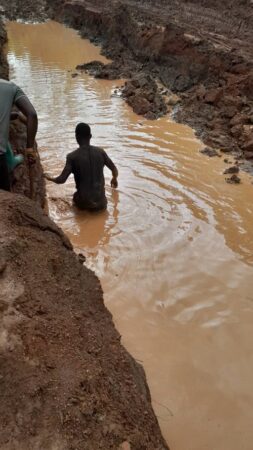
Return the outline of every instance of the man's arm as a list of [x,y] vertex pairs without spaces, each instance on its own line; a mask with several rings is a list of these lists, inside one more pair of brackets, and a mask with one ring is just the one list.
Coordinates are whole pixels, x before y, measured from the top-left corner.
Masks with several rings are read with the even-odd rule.
[[24,96],[22,96],[16,100],[15,104],[24,115],[26,117],[27,121],[27,150],[30,150],[34,148],[35,140],[36,135],[38,126],[38,121],[37,114],[33,106],[27,97],[23,95]]
[[117,188],[118,186],[118,170],[114,163],[112,161],[109,157],[105,151],[104,152],[104,161],[106,166],[111,170],[112,174],[111,186],[114,188]]
[[11,112],[10,120],[13,121],[17,120],[18,119],[24,124],[26,125],[27,124],[27,120],[25,116],[20,112],[13,111],[15,112]]
[[61,174],[57,177],[51,177],[47,174],[44,174],[44,177],[49,181],[51,181],[57,184],[64,184],[68,178],[72,171],[72,168],[71,163],[68,157],[67,158],[66,163],[64,168]]

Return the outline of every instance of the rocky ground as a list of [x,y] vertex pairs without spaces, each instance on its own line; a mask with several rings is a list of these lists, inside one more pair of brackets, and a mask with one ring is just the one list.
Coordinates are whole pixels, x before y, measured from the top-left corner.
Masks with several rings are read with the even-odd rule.
[[[112,78],[125,77],[131,79],[123,90],[123,95],[136,112],[150,118],[158,117],[171,110],[176,120],[192,125],[207,145],[228,153],[233,151],[239,159],[253,160],[253,54],[252,50],[253,38],[253,4],[251,0],[242,0],[237,2],[223,1],[225,2],[198,0],[178,1],[158,0],[154,2],[142,0],[130,0],[122,2],[110,0],[106,2],[79,0],[65,1],[55,0],[48,2],[51,17],[67,22],[79,30],[82,34],[102,43],[104,53],[114,61],[108,65],[94,63],[81,67],[97,77]],[[135,80],[146,75],[146,86],[140,86]],[[160,89],[161,83],[164,87]]]
[[246,167],[250,168],[253,163],[253,6],[252,0],[238,0],[237,2],[212,0],[128,0],[124,1],[116,0],[40,0],[34,3],[30,0],[25,0],[21,5],[13,0],[1,0],[1,4],[10,17],[24,16],[32,21],[35,15],[42,19],[46,16],[66,22],[80,31],[82,35],[102,44],[103,53],[112,59],[112,63],[106,65],[96,62],[84,66],[80,63],[79,70],[86,70],[97,77],[113,79],[120,78],[130,79],[123,89],[123,96],[137,114],[153,119],[170,112],[176,120],[193,126],[206,145],[227,153],[233,152],[239,160],[250,162]]
[[105,307],[100,284],[94,273],[82,266],[83,259],[75,255],[70,243],[58,227],[31,201],[22,196],[5,193],[0,191],[0,361],[0,413],[1,419],[0,450],[110,450],[164,450],[168,448],[162,437],[152,407],[143,369],[133,359],[120,344],[120,337],[113,324],[111,315]]

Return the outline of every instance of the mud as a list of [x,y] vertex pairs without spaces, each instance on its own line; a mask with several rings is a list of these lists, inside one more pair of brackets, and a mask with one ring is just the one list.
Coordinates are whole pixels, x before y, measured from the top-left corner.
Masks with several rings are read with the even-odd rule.
[[[121,75],[134,76],[138,73],[150,75],[169,89],[181,96],[181,105],[175,108],[174,116],[177,120],[192,125],[207,145],[230,152],[234,152],[238,157],[251,159],[248,148],[252,148],[253,73],[252,64],[252,20],[253,4],[249,1],[236,2],[231,5],[226,3],[198,1],[178,2],[158,1],[154,4],[148,1],[128,1],[123,4],[119,2],[83,1],[71,1],[63,2],[59,0],[50,2],[50,13],[55,19],[65,21],[80,31],[82,35],[98,40],[102,43],[105,54],[113,60],[113,64],[107,67],[101,66],[96,68],[96,76],[115,78]],[[161,115],[160,107],[156,108],[154,103],[152,107],[156,118]],[[140,114],[146,111],[147,108],[140,108]]]
[[[178,119],[193,124],[209,146],[213,146],[229,152],[233,150],[239,155],[247,155],[251,159],[252,147],[251,137],[252,131],[251,110],[252,106],[251,89],[251,29],[250,5],[246,2],[232,6],[229,10],[228,19],[224,20],[224,6],[214,2],[187,2],[183,7],[175,2],[157,2],[156,8],[148,2],[129,2],[129,9],[117,8],[114,13],[109,2],[105,6],[100,2],[64,2],[50,2],[50,8],[42,8],[58,20],[67,21],[81,31],[83,36],[87,35],[103,43],[104,53],[113,60],[110,69],[110,77],[116,77],[116,68],[119,72],[124,61],[124,76],[135,79],[141,73],[153,78],[159,87],[160,82],[167,88],[181,97],[181,105],[177,104],[174,114]],[[70,417],[70,427],[65,426],[65,416],[60,418],[60,423],[65,427],[63,433],[58,435],[54,442],[54,448],[64,448],[62,442],[65,437],[67,448],[77,448],[80,442],[68,440],[75,439],[75,429],[80,430],[78,421],[80,416],[78,411],[76,422],[75,412]],[[108,448],[141,448],[157,448],[157,444],[152,441],[150,445],[128,437],[125,433],[120,436],[121,442],[117,440],[108,441]],[[24,448],[50,447],[51,443],[45,431],[45,441],[35,440],[25,442]],[[63,356],[57,367],[57,384],[70,369],[65,370]],[[65,395],[65,378],[58,390],[52,390],[56,399]],[[45,426],[40,428],[52,434],[61,427],[56,420],[54,430],[51,422],[49,429]],[[18,443],[7,443],[5,448],[19,448],[23,435]],[[24,421],[21,414],[21,422],[16,421],[27,435],[28,426],[23,427]],[[37,425],[31,421],[31,435],[36,436]],[[53,408],[48,396],[43,398],[43,402]],[[97,448],[103,448],[102,441],[97,440]],[[7,264],[5,260],[1,266],[3,274]],[[222,19],[216,18],[219,16],[214,8],[223,14]],[[68,331],[63,320],[64,337]],[[52,327],[49,335],[51,340],[54,333]],[[97,74],[102,70],[109,70],[102,65]],[[158,6],[163,5],[162,16]],[[58,323],[56,327],[60,335],[61,330]],[[94,414],[95,422],[101,420]],[[108,429],[117,430],[113,424]],[[153,434],[153,427],[146,432]],[[17,393],[24,392],[23,386]],[[90,411],[92,416],[94,411],[91,407]],[[170,105],[174,102],[171,96]],[[47,415],[43,423],[48,421]],[[71,321],[70,328],[74,328]],[[96,432],[101,435],[97,427]],[[61,364],[64,370],[60,369]]]
[[[16,169],[13,175],[13,191],[23,196],[0,192],[0,233],[1,237],[0,258],[0,365],[1,417],[0,448],[4,450],[65,449],[112,449],[127,450],[136,449],[164,450],[168,448],[161,434],[157,420],[152,409],[150,395],[143,369],[126,351],[120,343],[120,336],[114,327],[110,313],[104,306],[102,289],[95,275],[83,266],[84,259],[82,255],[76,256],[69,241],[61,231],[42,211],[45,200],[45,187],[39,155],[36,164],[30,169],[27,162]],[[11,126],[10,139],[15,153],[24,153],[26,138],[25,128],[18,122]],[[8,67],[4,51],[6,33],[1,21],[0,33],[1,76],[8,79]],[[16,9],[9,8],[10,17],[16,17]],[[32,16],[28,13],[27,18],[36,18],[35,12]],[[39,206],[24,197],[32,198]]]
[[164,450],[168,448],[162,437],[152,407],[143,369],[133,359],[120,344],[120,336],[113,325],[111,315],[104,306],[102,290],[94,273],[84,267],[73,251],[70,243],[59,228],[32,202],[24,197],[0,192],[0,234],[1,238],[0,259],[0,389],[1,393],[0,412],[1,418],[0,449],[5,450],[64,449],[89,450],[105,449]]
[[[59,0],[36,2],[35,11],[33,3],[29,0],[22,2],[22,9],[12,0],[8,2],[2,0],[1,3],[10,17],[17,16],[33,19],[35,14],[42,19],[47,15],[59,21],[65,22],[80,31],[81,35],[102,44],[104,54],[113,60],[109,65],[95,64],[86,68],[97,77],[109,79],[123,78],[132,78],[139,74],[151,76],[152,80],[145,92],[139,92],[137,87],[133,98],[125,97],[137,113],[146,115],[148,110],[150,118],[156,118],[171,111],[171,105],[164,106],[164,96],[153,90],[154,80],[181,97],[181,103],[174,105],[173,117],[178,121],[192,125],[207,146],[235,153],[237,157],[249,161],[245,167],[251,170],[253,131],[253,68],[252,47],[253,3],[249,0],[234,3],[228,2],[208,2],[201,0],[183,2],[158,0],[155,4],[147,0],[130,0],[123,2],[112,0],[108,2],[80,0],[65,1]],[[145,101],[151,97],[151,106]]]
[[[120,336],[113,324],[111,315],[104,306],[102,289],[94,273],[83,267],[84,257],[80,255],[76,256],[69,241],[62,232],[42,211],[45,204],[45,187],[39,155],[31,170],[26,162],[13,173],[13,191],[24,195],[15,195],[0,191],[0,293],[0,386],[1,398],[0,411],[1,419],[0,446],[2,450],[56,449],[67,450],[79,449],[162,450],[169,449],[162,436],[152,408],[150,395],[143,369],[126,351],[120,343]],[[21,153],[25,150],[26,132],[19,122],[11,126],[10,139],[15,153]],[[1,21],[0,32],[1,77],[8,78],[8,67],[4,50],[6,34]],[[17,17],[15,8],[12,17]]]

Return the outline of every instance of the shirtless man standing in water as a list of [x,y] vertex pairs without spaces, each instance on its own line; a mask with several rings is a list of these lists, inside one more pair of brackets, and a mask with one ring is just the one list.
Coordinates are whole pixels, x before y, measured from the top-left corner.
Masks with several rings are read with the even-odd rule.
[[111,170],[113,176],[111,182],[112,187],[117,188],[118,184],[118,170],[112,161],[103,149],[90,145],[90,141],[92,136],[90,126],[84,123],[79,123],[75,129],[76,139],[79,145],[78,149],[67,155],[65,167],[60,175],[55,178],[45,174],[46,179],[55,183],[60,184],[65,183],[71,173],[73,173],[77,190],[73,197],[73,201],[78,208],[83,210],[96,211],[106,209],[107,205],[107,201],[105,193],[105,183],[103,171],[105,165]]

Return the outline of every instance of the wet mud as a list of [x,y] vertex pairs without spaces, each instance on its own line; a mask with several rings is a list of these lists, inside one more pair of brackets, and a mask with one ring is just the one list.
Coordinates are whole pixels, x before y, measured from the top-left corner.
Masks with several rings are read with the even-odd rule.
[[[111,315],[104,305],[102,289],[95,274],[83,266],[84,256],[76,256],[68,239],[42,210],[45,204],[45,187],[39,155],[32,174],[33,185],[31,190],[31,171],[26,162],[14,172],[13,190],[24,195],[0,192],[0,233],[1,237],[0,256],[0,392],[1,396],[0,411],[1,419],[0,446],[1,450],[32,450],[36,449],[83,450],[102,449],[129,450],[133,449],[166,450],[168,446],[163,438],[151,404],[151,398],[142,366],[131,357],[120,343],[121,339],[113,324]],[[26,132],[19,123],[11,127],[10,138],[15,153],[20,153],[25,148]],[[4,45],[6,41],[6,33],[1,22],[0,31],[1,76],[8,78],[9,72]]]
[[[225,169],[236,170],[230,156],[207,158],[198,152],[205,147],[194,137],[194,131],[165,117],[155,121],[137,116],[114,92],[120,81],[95,79],[84,73],[74,77],[76,64],[83,58],[84,63],[94,59],[107,63],[99,53],[99,48],[80,38],[76,32],[55,22],[35,25],[12,23],[8,24],[9,44],[8,56],[11,76],[27,91],[38,109],[40,120],[38,140],[42,161],[46,171],[56,176],[64,165],[66,154],[76,147],[74,129],[77,121],[83,120],[91,123],[94,144],[104,147],[119,168],[120,175],[118,192],[110,189],[110,174],[106,171],[106,191],[108,198],[108,212],[94,216],[86,213],[80,213],[72,207],[73,179],[69,179],[65,186],[47,185],[48,198],[51,217],[64,229],[78,253],[84,255],[86,266],[95,271],[101,281],[106,303],[127,348],[145,368],[154,408],[164,436],[173,450],[189,450],[189,441],[193,450],[209,449],[236,450],[242,446],[251,450],[252,391],[251,378],[253,364],[251,352],[252,331],[251,327],[252,253],[252,186],[250,178],[241,171],[239,175],[242,181],[239,185],[228,185],[225,180],[235,174],[223,174]],[[45,38],[41,47],[41,34]],[[50,90],[46,89],[50,79]]]
[[[150,118],[157,118],[171,109],[161,107],[162,97],[158,100],[152,87],[157,80],[167,88],[181,97],[181,104],[174,109],[174,116],[177,120],[192,125],[206,144],[229,153],[233,152],[239,158],[248,161],[247,168],[251,170],[253,134],[252,127],[253,90],[252,39],[252,5],[251,1],[238,2],[228,6],[216,3],[208,4],[203,1],[182,3],[159,1],[154,4],[148,1],[108,2],[69,1],[64,3],[58,0],[50,3],[50,9],[52,17],[66,22],[80,31],[84,35],[101,42],[105,54],[114,60],[112,65],[95,67],[95,77],[118,78],[123,75],[131,78],[139,74],[151,76],[152,80],[144,93],[135,85],[125,96],[136,112],[144,115],[150,112]],[[226,10],[226,20],[220,20]],[[94,67],[89,66],[88,70],[94,73]]]
[[1,450],[85,450],[111,449],[124,450],[134,449],[163,450],[169,449],[161,435],[156,418],[152,410],[149,392],[142,367],[129,355],[120,343],[120,336],[113,324],[111,315],[104,306],[102,289],[94,273],[83,266],[65,235],[34,203],[22,196],[0,192],[0,229],[1,237],[0,260],[0,390],[1,394],[0,411],[1,418],[0,445]]
[[[133,107],[136,101],[141,113],[152,119],[163,115],[166,111],[153,109],[154,91],[140,89],[134,80],[143,74],[154,82],[159,95],[157,102],[166,101],[166,106],[178,120],[193,125],[208,147],[207,155],[213,148],[224,151],[224,157],[204,161],[198,151],[202,145],[193,143],[195,137],[191,133],[177,145],[171,135],[180,136],[181,130],[170,129],[165,117],[151,124],[141,117],[130,126],[133,143],[124,145],[126,150],[132,149],[133,171],[127,171],[130,155],[122,168],[124,184],[119,196],[109,195],[109,215],[96,217],[96,226],[89,216],[80,216],[68,208],[73,185],[67,185],[61,202],[51,190],[51,214],[68,234],[76,248],[83,252],[90,267],[96,271],[102,281],[106,299],[129,350],[145,365],[156,411],[164,434],[174,449],[251,449],[251,329],[250,320],[251,312],[252,246],[251,219],[252,215],[250,182],[242,175],[243,186],[228,186],[220,175],[225,170],[223,160],[232,162],[231,151],[240,162],[252,159],[252,3],[247,1],[232,3],[224,2],[190,1],[182,5],[177,2],[127,2],[127,9],[116,2],[57,1],[43,4],[43,11],[60,21],[65,21],[103,46],[103,53],[113,61],[84,67],[98,78],[114,79],[120,77],[129,78],[127,101]],[[108,118],[102,115],[98,140],[111,139],[102,129]],[[51,161],[46,138],[43,143],[45,165]],[[77,83],[86,74],[69,68]],[[59,170],[59,161],[63,162],[61,146],[53,171]],[[147,224],[141,228],[133,218],[133,212]],[[107,86],[102,96],[104,108],[108,108]],[[118,108],[112,107],[114,122],[119,123]],[[93,104],[96,87],[92,85],[90,90]],[[50,136],[50,149],[54,146],[54,137]],[[132,122],[134,118],[127,111],[126,117]],[[228,173],[227,177],[235,179],[236,173]],[[147,194],[148,201],[143,201],[143,191]],[[10,11],[16,2],[8,2]],[[113,277],[105,277],[108,270]],[[79,59],[77,65],[87,61]],[[143,171],[142,159],[145,166],[145,177]],[[123,190],[131,191],[127,196]]]

